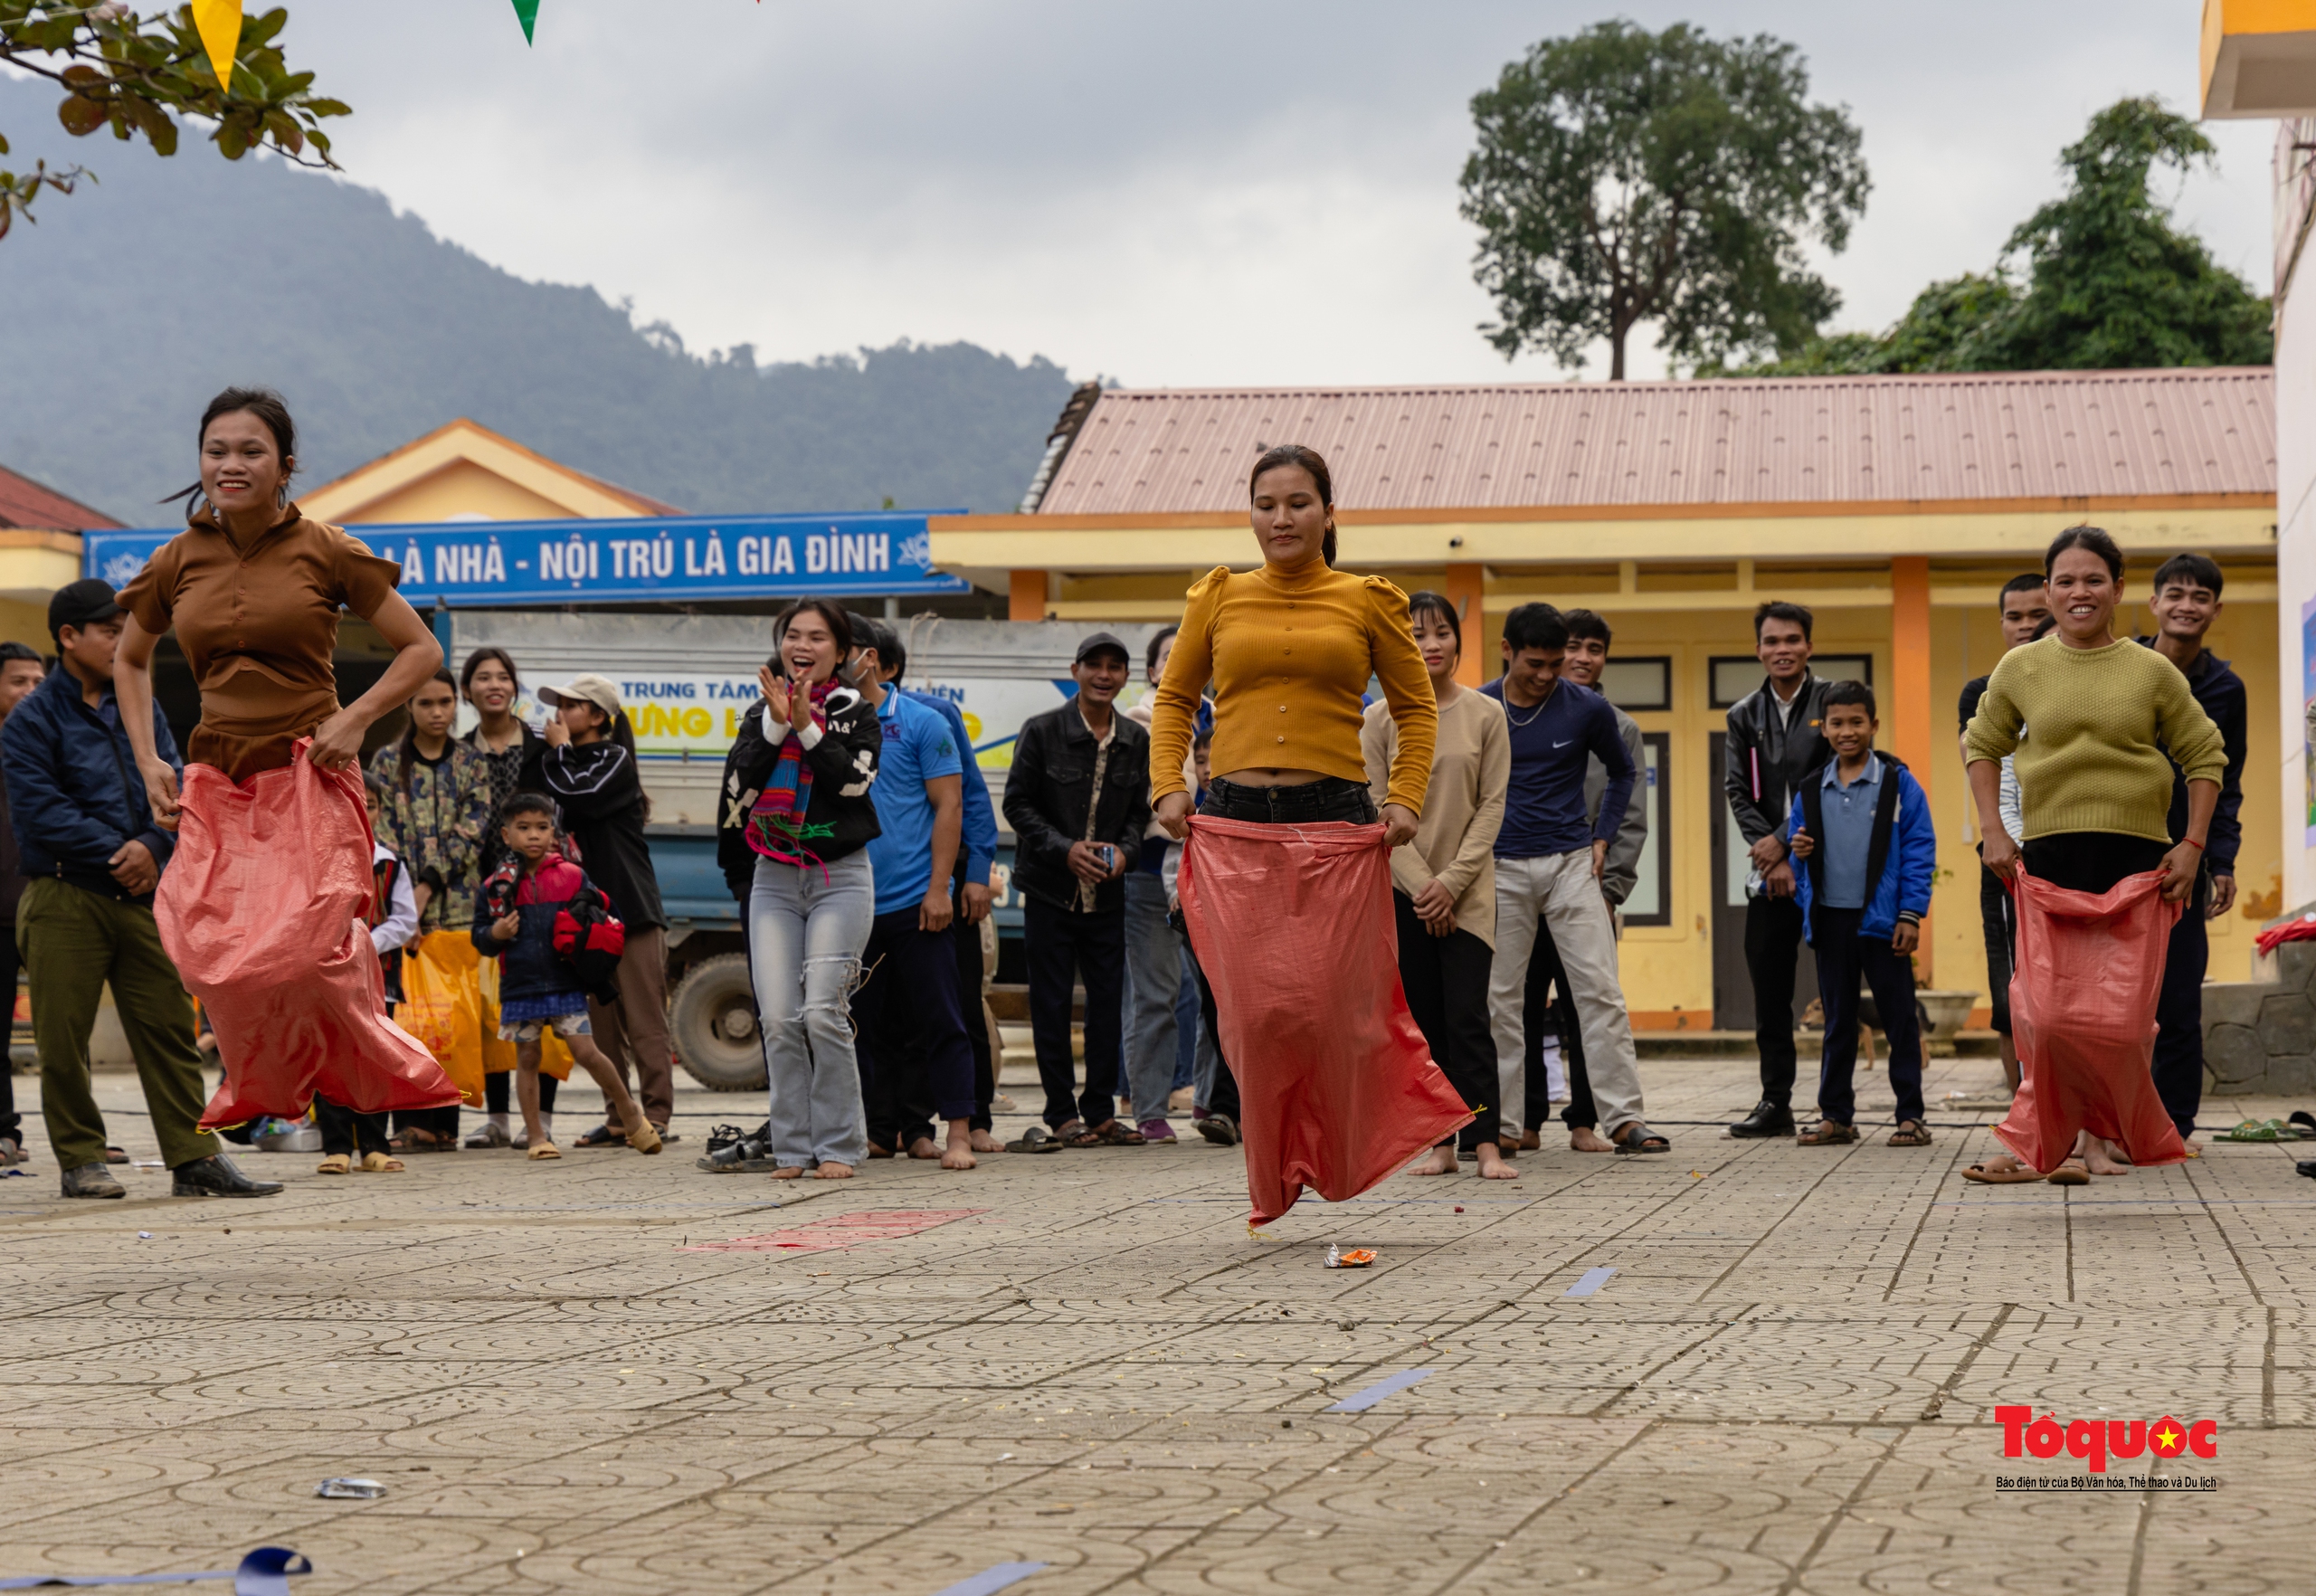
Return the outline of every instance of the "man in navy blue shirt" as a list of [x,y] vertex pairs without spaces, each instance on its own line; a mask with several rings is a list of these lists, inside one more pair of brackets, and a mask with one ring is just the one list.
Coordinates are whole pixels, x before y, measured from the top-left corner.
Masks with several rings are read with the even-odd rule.
[[[1619,981],[1614,925],[1599,882],[1609,844],[1618,836],[1637,774],[1610,706],[1602,696],[1559,677],[1570,634],[1561,615],[1547,603],[1516,607],[1506,619],[1504,636],[1504,676],[1480,689],[1504,703],[1513,758],[1504,822],[1496,841],[1497,938],[1490,982],[1491,1022],[1498,1056],[1500,1114],[1507,1134],[1516,1139],[1524,1100],[1524,992],[1538,919],[1542,917],[1556,947],[1578,1018],[1598,1116],[1618,1154],[1664,1153],[1670,1144],[1645,1125],[1635,1049]],[[1596,818],[1588,822],[1585,786],[1589,758],[1598,757],[1609,778]]]

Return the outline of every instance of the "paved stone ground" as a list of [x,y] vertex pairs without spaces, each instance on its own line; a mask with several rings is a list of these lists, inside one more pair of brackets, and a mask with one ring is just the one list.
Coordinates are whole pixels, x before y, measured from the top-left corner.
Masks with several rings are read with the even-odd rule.
[[[1966,1186],[1954,1172],[1991,1147],[1983,1129],[1941,1128],[1927,1151],[1733,1144],[1708,1126],[1750,1104],[1751,1063],[1665,1059],[1644,1066],[1651,1103],[1675,1139],[1669,1159],[1528,1154],[1516,1185],[1397,1177],[1354,1204],[1305,1206],[1250,1240],[1237,1157],[1204,1145],[995,1158],[971,1175],[878,1163],[850,1184],[790,1188],[690,1168],[711,1121],[761,1114],[744,1099],[687,1094],[677,1156],[586,1154],[537,1167],[508,1152],[414,1159],[405,1176],[320,1178],[308,1154],[245,1159],[291,1190],[269,1202],[171,1202],[162,1171],[128,1170],[128,1202],[63,1205],[42,1138],[32,1179],[0,1181],[8,1289],[0,1302],[0,1575],[214,1568],[266,1542],[299,1548],[320,1568],[299,1591],[938,1591],[998,1563],[1047,1562],[1022,1593],[1596,1591],[2089,1592],[2307,1591],[2316,1580],[2305,1528],[2316,1494],[2316,1183],[2295,1177],[2290,1148],[2216,1145],[2201,1162],[2079,1188]],[[2002,1491],[1997,1476],[2079,1481],[2082,1463],[2001,1458],[2000,1402],[2074,1418],[2216,1420],[2218,1459],[2158,1465],[2172,1482],[2216,1475],[2217,1490]],[[130,1077],[104,1078],[119,1140],[153,1157]],[[380,1502],[317,1501],[316,1481],[352,1473],[389,1485]],[[1358,1414],[1328,1406],[1397,1373],[1431,1374]],[[1989,1061],[1935,1062],[1931,1097],[1989,1080]],[[1320,1267],[1329,1240],[1381,1252],[1363,1273]],[[2291,1105],[2238,1100],[2226,1111],[2279,1115]]]

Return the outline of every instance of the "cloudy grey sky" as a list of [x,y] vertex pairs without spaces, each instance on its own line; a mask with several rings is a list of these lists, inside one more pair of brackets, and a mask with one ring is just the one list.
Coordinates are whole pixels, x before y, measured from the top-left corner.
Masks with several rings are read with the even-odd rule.
[[[989,0],[821,5],[778,0],[542,0],[536,48],[527,51],[508,0],[399,0],[394,6],[308,0],[292,7],[292,54],[357,109],[337,138],[347,173],[508,271],[632,297],[638,319],[670,321],[695,350],[750,342],[762,358],[799,358],[897,339],[964,340],[1140,385],[1552,378],[1547,361],[1504,362],[1473,330],[1490,309],[1470,279],[1471,230],[1456,216],[1457,172],[1471,142],[1467,100],[1529,43],[1617,13],[1566,1],[1172,0],[1162,5]],[[1863,129],[1875,189],[1867,217],[1829,272],[1847,299],[1841,326],[1884,325],[1928,280],[1987,265],[2009,229],[2057,188],[2055,157],[2094,109],[2124,93],[2154,91],[2194,108],[2198,8],[2193,0],[1949,0],[1941,5],[1643,1],[1621,12],[1654,27],[1685,18],[1718,33],[1774,33],[1805,50],[1817,98],[1847,104]],[[2267,123],[2215,124],[2222,169],[2185,186],[2179,214],[2264,292],[2268,287]],[[1635,375],[1662,371],[1647,349]]]

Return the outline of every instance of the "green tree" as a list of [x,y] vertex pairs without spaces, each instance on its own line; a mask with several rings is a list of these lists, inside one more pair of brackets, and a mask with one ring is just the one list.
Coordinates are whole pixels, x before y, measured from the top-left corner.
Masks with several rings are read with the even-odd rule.
[[[78,138],[109,128],[122,142],[143,137],[160,156],[174,155],[179,140],[178,116],[195,116],[214,123],[210,138],[227,159],[238,159],[252,147],[268,147],[298,164],[335,168],[321,119],[347,114],[346,105],[309,93],[314,74],[290,71],[274,41],[290,19],[280,7],[243,22],[229,83],[219,84],[187,5],[144,15],[122,0],[78,5],[52,0],[0,0],[0,62],[53,81],[66,90],[57,110],[61,125]],[[5,236],[18,213],[32,220],[29,208],[43,188],[68,195],[90,173],[77,166],[52,169],[40,160],[28,170],[0,169],[0,237]],[[0,135],[0,158],[10,153],[5,135]]]
[[1932,284],[1884,335],[1843,334],[1815,340],[1793,357],[1748,368],[1759,375],[1982,370],[2106,369],[2270,363],[2273,352],[2271,305],[2235,273],[2216,263],[2201,240],[2174,228],[2169,209],[2150,192],[2158,164],[2184,175],[2214,160],[2214,146],[2194,124],[2151,98],[2130,98],[2096,114],[2082,139],[2061,152],[2068,188],[2013,232],[1994,271]]
[[1837,291],[1806,267],[1804,242],[1841,251],[1870,186],[1857,131],[1843,108],[1808,104],[1806,64],[1793,46],[1767,36],[1718,42],[1684,23],[1656,33],[1618,20],[1535,45],[1471,102],[1479,140],[1463,172],[1461,214],[1482,231],[1474,275],[1495,300],[1500,320],[1480,330],[1507,357],[1531,348],[1580,369],[1587,344],[1604,337],[1611,347],[1611,381],[1626,377],[1628,337],[1638,322],[1657,322],[1660,346],[1678,358],[1706,363],[1741,352],[1797,353],[1840,303]]

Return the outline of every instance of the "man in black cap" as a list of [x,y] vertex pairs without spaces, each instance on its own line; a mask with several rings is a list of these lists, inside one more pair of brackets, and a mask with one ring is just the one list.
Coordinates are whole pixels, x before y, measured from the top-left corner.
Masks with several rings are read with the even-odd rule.
[[[1023,723],[1005,788],[1003,811],[1017,837],[1012,880],[1024,894],[1025,938],[1033,1037],[1046,1101],[1042,1120],[1011,1147],[1043,1153],[1068,1146],[1142,1144],[1144,1136],[1115,1117],[1121,1061],[1125,969],[1125,875],[1136,860],[1150,812],[1147,730],[1113,708],[1127,679],[1130,655],[1121,639],[1097,632],[1079,643],[1070,674],[1078,689],[1071,701]],[[1073,989],[1081,976],[1086,992],[1084,1092],[1077,1093],[1070,1036]]]
[[[111,678],[122,622],[111,587],[90,577],[56,593],[48,615],[61,665],[0,724],[0,758],[23,869],[29,879],[18,911],[18,929],[32,986],[32,1017],[42,1069],[43,1116],[67,1197],[119,1198],[127,1193],[106,1168],[104,1124],[93,1095],[88,1049],[102,990],[109,982],[164,1159],[174,1173],[172,1195],[252,1197],[279,1193],[280,1184],[251,1181],[220,1153],[215,1137],[198,1129],[204,1091],[189,1000],[157,935],[152,897],[174,849],[174,837],[156,826],[142,778],[122,728]],[[156,705],[154,744],[163,758],[181,769],[173,736]]]

